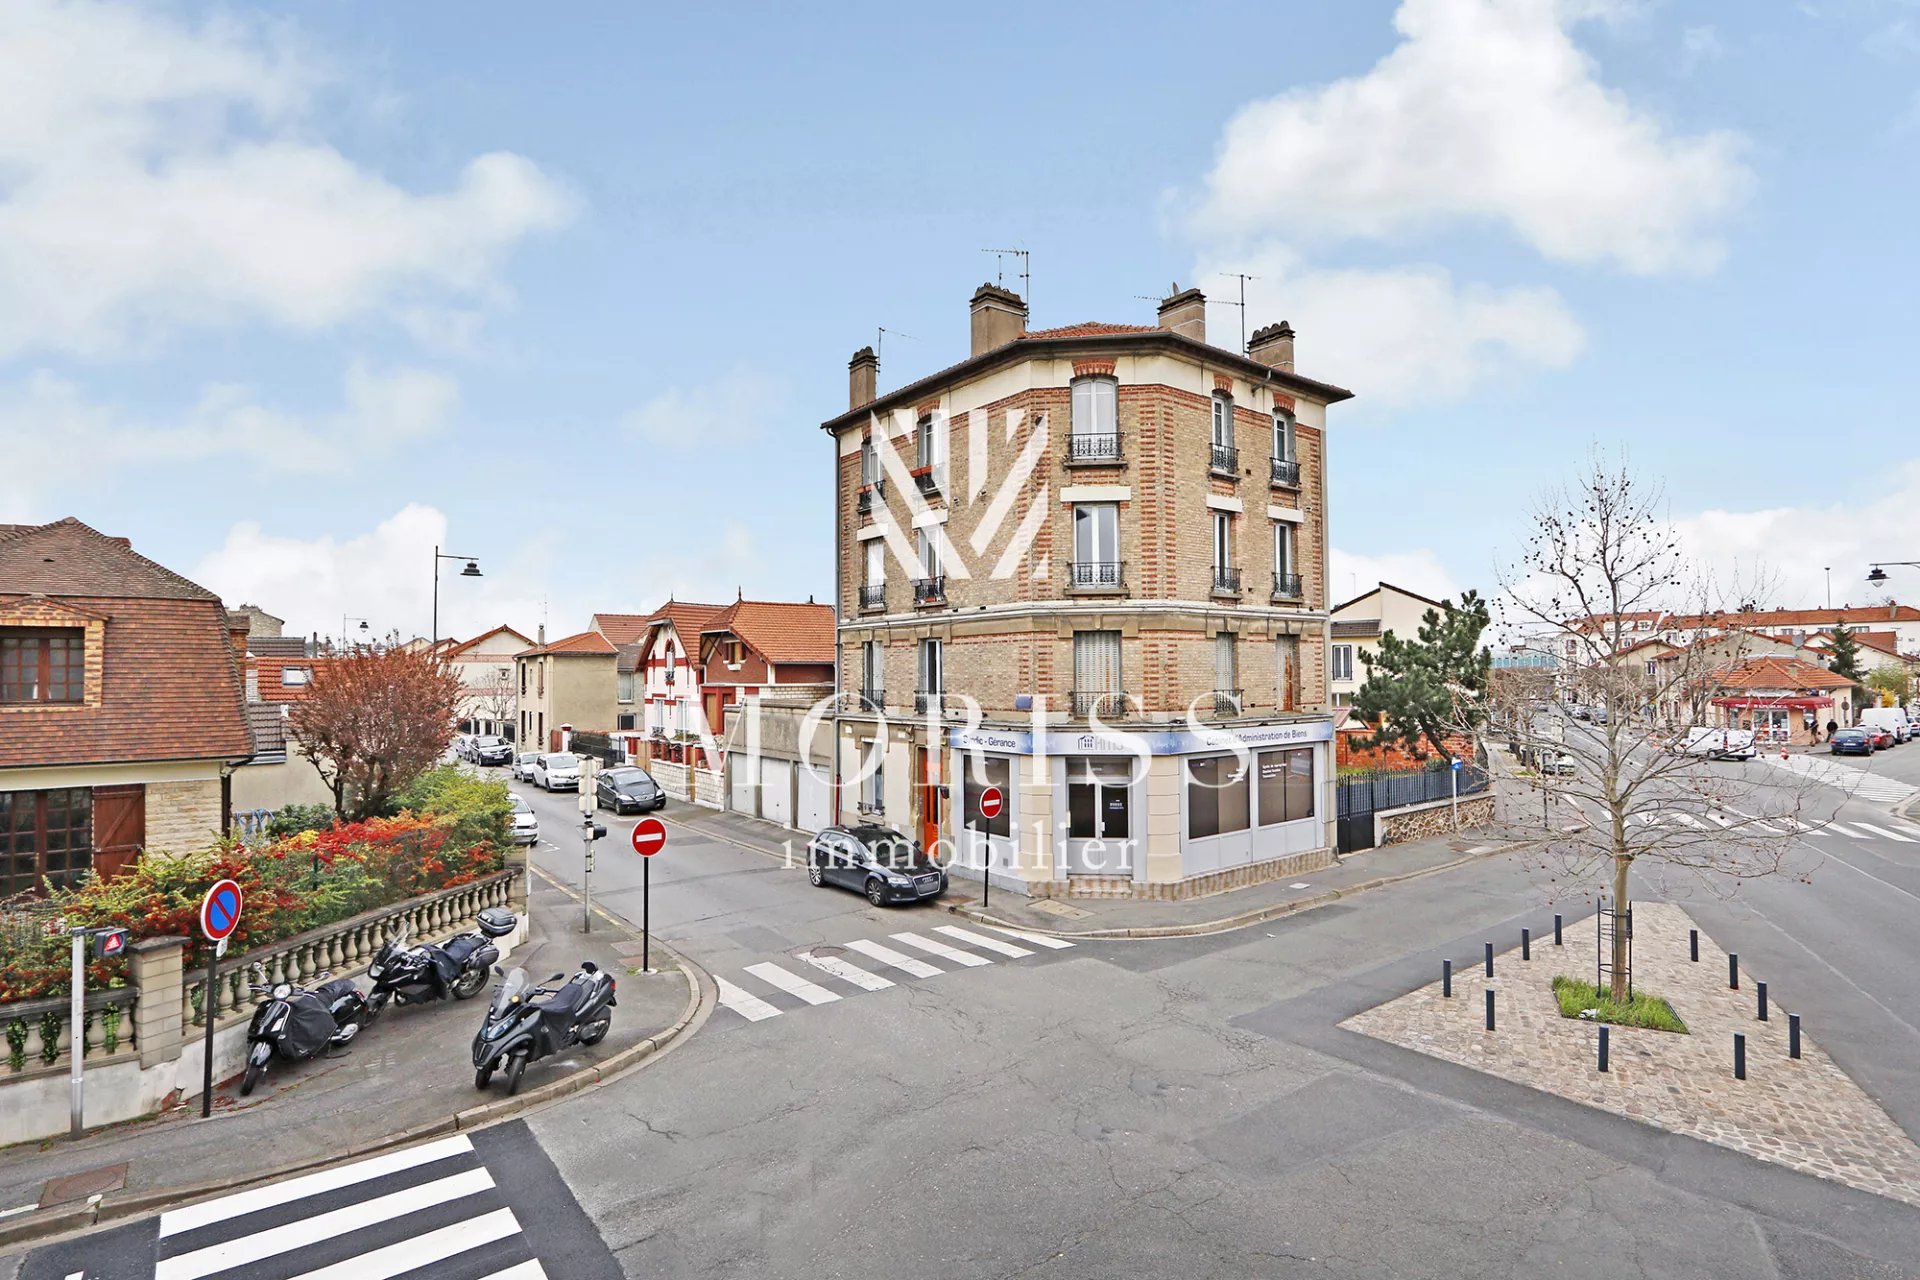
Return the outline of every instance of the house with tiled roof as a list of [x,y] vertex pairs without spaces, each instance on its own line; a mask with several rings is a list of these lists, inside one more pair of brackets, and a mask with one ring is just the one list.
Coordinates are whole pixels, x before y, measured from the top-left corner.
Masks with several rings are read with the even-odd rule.
[[68,882],[88,871],[110,876],[149,849],[185,852],[209,845],[230,824],[228,774],[253,753],[242,682],[245,626],[233,624],[217,595],[135,552],[127,538],[107,536],[71,517],[47,524],[0,526],[0,896],[38,888],[43,881]]
[[591,629],[548,642],[543,640],[514,656],[514,680],[518,702],[518,743],[527,750],[561,751],[567,730],[611,731],[616,725],[616,647],[605,635]]
[[1707,678],[1707,722],[1714,726],[1753,730],[1759,743],[1813,745],[1829,721],[1848,726],[1866,694],[1851,680],[1805,658],[1770,655],[1739,660],[1714,669]]
[[[1865,673],[1885,668],[1894,668],[1912,676],[1920,673],[1920,651],[1908,654],[1900,649],[1897,632],[1889,630],[1850,630],[1849,635],[1856,645],[1860,669]],[[1809,637],[1806,648],[1818,655],[1823,662],[1830,660],[1835,635],[1830,629]]]
[[728,809],[812,832],[831,822],[831,719],[816,719],[815,741],[808,744],[804,724],[811,708],[834,695],[835,616],[830,606],[813,602],[782,602],[739,599],[714,616],[700,634],[698,652],[703,704],[709,725],[724,751],[725,792]]
[[698,658],[701,632],[726,606],[670,600],[648,617],[637,657],[637,670],[642,684],[640,722],[637,727],[651,736],[682,740],[700,735],[705,725],[700,668]]
[[459,678],[463,689],[459,718],[463,732],[517,739],[518,699],[514,668],[515,656],[536,644],[534,639],[503,623],[470,639],[451,644],[444,651],[444,659]]

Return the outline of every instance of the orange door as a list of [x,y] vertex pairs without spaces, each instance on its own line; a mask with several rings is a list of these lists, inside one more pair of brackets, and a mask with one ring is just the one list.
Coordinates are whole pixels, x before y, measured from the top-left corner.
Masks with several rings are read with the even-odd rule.
[[944,807],[936,753],[928,748],[922,747],[917,750],[918,763],[917,778],[920,794],[920,843],[930,854],[941,837],[943,827]]

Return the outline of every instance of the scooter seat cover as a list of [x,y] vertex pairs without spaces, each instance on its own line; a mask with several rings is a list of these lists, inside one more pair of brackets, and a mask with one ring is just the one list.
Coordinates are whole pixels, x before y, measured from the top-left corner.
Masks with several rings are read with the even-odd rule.
[[567,983],[550,997],[538,1002],[536,1006],[544,1016],[557,1021],[568,1019],[580,1009],[587,999],[589,988],[586,981],[576,978]]
[[351,979],[340,978],[328,981],[315,990],[315,994],[330,1007],[341,998],[355,993],[356,989]]
[[443,945],[442,952],[458,966],[463,966],[468,958],[486,940],[473,934],[461,934]]
[[308,1057],[319,1053],[327,1047],[338,1027],[327,1005],[313,993],[297,993],[290,999],[291,1011],[284,1035],[285,1046],[295,1057]]

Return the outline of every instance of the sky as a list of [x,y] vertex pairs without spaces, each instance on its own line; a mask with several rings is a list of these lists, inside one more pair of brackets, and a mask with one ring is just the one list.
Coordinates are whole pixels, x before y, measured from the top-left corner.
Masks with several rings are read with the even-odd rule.
[[[1035,328],[1093,319],[1147,324],[1172,281],[1208,292],[1211,336],[1234,346],[1242,320],[1233,273],[1249,273],[1245,326],[1291,321],[1300,372],[1356,391],[1329,413],[1331,593],[1338,600],[1383,579],[1435,596],[1491,587],[1519,549],[1534,500],[1600,449],[1663,485],[1672,517],[1702,563],[1773,581],[1779,605],[1821,605],[1868,601],[1871,560],[1920,560],[1920,436],[1908,416],[1920,365],[1920,0],[1428,0],[1100,6],[975,3],[952,15],[895,5],[721,7],[348,0],[292,7],[10,0],[0,7],[0,522],[78,517],[224,595],[261,604],[301,632],[429,630],[434,546],[479,560],[482,578],[442,577],[441,633],[468,636],[503,621],[566,635],[598,611],[647,611],[663,599],[832,598],[832,453],[818,424],[846,407],[846,359],[883,330],[882,389],[962,359],[972,290],[1017,265],[982,250],[1026,249]],[[1920,599],[1920,570],[1895,570],[1895,592]]]

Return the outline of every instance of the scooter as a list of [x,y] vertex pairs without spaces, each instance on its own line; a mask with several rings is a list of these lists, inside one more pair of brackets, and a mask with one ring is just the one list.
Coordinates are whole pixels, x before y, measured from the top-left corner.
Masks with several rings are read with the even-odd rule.
[[264,1076],[270,1060],[276,1055],[287,1061],[301,1061],[320,1055],[331,1047],[347,1045],[372,1018],[366,1000],[351,979],[326,980],[318,989],[308,990],[286,981],[270,985],[250,984],[252,992],[266,996],[257,1007],[249,1025],[247,1065],[240,1088],[240,1095],[249,1096]]
[[367,971],[372,987],[367,999],[370,1012],[377,1016],[392,999],[404,1005],[447,999],[466,1000],[481,992],[490,968],[501,956],[493,941],[511,934],[518,924],[514,913],[503,908],[487,908],[477,915],[479,931],[460,934],[443,944],[411,944],[405,929],[378,948]]
[[534,987],[524,968],[513,968],[496,988],[483,1024],[472,1045],[476,1089],[487,1089],[496,1070],[505,1072],[508,1094],[516,1094],[527,1064],[577,1045],[590,1046],[599,1043],[610,1030],[612,1008],[617,1005],[615,980],[591,962],[583,962],[575,976],[556,987],[567,976],[556,972],[544,986]]

